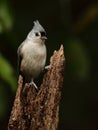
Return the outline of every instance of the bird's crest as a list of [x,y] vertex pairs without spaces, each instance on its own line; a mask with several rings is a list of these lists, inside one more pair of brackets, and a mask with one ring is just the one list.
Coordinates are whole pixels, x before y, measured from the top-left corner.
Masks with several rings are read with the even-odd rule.
[[37,19],[36,21],[34,21],[33,31],[36,32],[45,32],[45,30],[39,22]]

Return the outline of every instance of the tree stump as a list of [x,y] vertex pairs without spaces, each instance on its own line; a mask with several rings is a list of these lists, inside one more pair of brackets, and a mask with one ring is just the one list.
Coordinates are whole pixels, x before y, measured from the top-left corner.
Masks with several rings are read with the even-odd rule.
[[8,126],[8,130],[56,130],[58,129],[59,115],[59,105],[61,97],[61,92],[63,83],[64,75],[65,58],[64,55],[63,45],[62,44],[59,50],[60,51],[54,51],[54,53],[50,60],[50,68],[45,74],[43,80],[43,82],[39,88],[38,91],[33,87],[35,86],[29,86],[31,85],[26,83],[23,87],[23,80],[22,76],[19,76],[18,87],[14,103],[10,117]]

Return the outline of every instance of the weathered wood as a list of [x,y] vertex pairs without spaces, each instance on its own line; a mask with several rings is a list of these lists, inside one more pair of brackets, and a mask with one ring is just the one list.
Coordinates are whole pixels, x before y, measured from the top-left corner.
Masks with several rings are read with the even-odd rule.
[[59,115],[59,105],[61,97],[61,91],[63,83],[64,76],[64,72],[65,60],[63,47],[62,45],[59,51],[55,51],[50,61],[51,68],[47,71],[45,75],[44,74],[43,82],[39,88],[38,92],[34,87],[29,85],[30,84],[25,84],[25,86],[21,85],[23,84],[23,80],[21,76],[19,76],[18,88],[17,90],[15,99],[8,125],[8,130],[56,130],[58,129]]

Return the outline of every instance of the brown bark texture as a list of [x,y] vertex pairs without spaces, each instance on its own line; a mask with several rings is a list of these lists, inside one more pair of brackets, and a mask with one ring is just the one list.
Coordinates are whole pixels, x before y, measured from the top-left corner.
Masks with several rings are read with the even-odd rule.
[[45,74],[43,78],[43,82],[39,88],[38,89],[37,91],[34,87],[35,86],[29,86],[31,85],[26,83],[23,87],[23,80],[22,76],[19,76],[18,87],[15,98],[13,107],[11,113],[8,125],[8,130],[56,130],[58,129],[59,115],[59,107],[61,96],[62,84],[63,86],[64,72],[65,60],[63,46],[62,44],[60,48],[58,51],[54,51],[54,53],[50,60],[50,68]]

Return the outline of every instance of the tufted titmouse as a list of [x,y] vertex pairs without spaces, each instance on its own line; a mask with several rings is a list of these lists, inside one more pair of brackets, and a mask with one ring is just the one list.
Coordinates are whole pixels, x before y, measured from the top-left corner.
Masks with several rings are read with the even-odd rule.
[[35,22],[34,20],[34,25],[32,30],[31,30],[27,36],[27,37],[22,43],[19,47],[17,52],[18,54],[18,58],[19,74],[21,74],[23,77],[23,81],[24,83],[28,83],[32,84],[37,88],[36,84],[34,83],[34,79],[38,77],[42,70],[44,69],[46,60],[46,51],[45,40],[47,39],[46,35],[46,31],[44,29],[40,24],[38,20],[36,20]]

